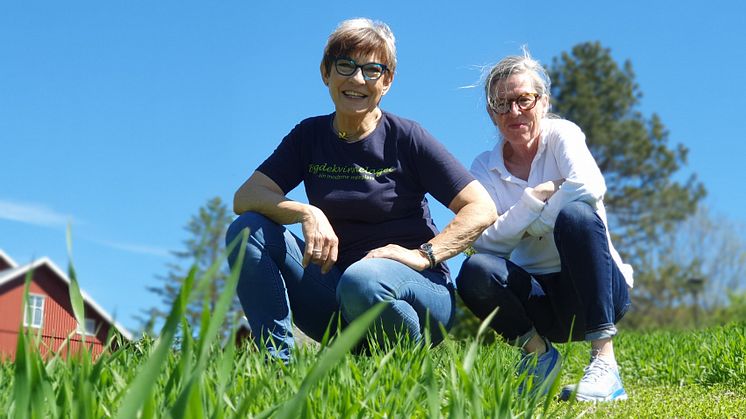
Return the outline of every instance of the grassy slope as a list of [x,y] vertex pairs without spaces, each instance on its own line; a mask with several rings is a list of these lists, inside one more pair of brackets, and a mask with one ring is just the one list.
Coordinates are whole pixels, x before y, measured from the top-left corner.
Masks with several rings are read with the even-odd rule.
[[[638,332],[622,333],[615,340],[615,346],[629,400],[621,403],[568,406],[564,412],[571,416],[586,415],[593,417],[746,417],[746,323],[734,323],[729,325],[695,332],[674,332],[660,331],[644,333]],[[587,358],[586,348],[579,344],[568,345],[563,382],[571,382],[578,377]]]
[[[347,355],[317,383],[309,387],[309,396],[298,406],[314,417],[368,417],[401,416],[427,417],[433,414],[476,417],[535,416],[543,413],[548,416],[633,417],[743,417],[746,411],[746,325],[742,323],[695,332],[622,333],[616,341],[617,353],[630,400],[611,404],[573,404],[516,397],[514,393],[515,379],[511,368],[517,360],[516,352],[500,342],[478,347],[473,361],[469,355],[470,343],[449,341],[428,352],[403,344],[388,352],[380,350],[368,357]],[[241,351],[226,358],[222,351],[214,351],[196,385],[196,398],[183,399],[189,373],[196,365],[196,353],[182,344],[183,353],[172,351],[143,409],[144,416],[151,412],[157,417],[175,413],[181,395],[186,410],[196,413],[193,417],[231,417],[269,413],[296,394],[320,357],[315,347],[301,351],[295,363],[289,367],[266,361],[260,352]],[[40,367],[44,371],[34,377],[46,389],[35,394],[48,405],[44,417],[76,412],[78,417],[105,417],[114,415],[152,346],[141,344],[103,359],[102,369],[83,361],[56,361]],[[579,375],[587,359],[587,349],[582,343],[560,345],[565,358],[562,384],[573,382]],[[14,365],[4,364],[0,369],[0,407],[6,412],[14,412]],[[60,408],[48,407],[50,402]]]
[[[198,337],[192,338],[184,314],[192,290],[207,287],[223,260],[218,260],[207,272],[198,275],[195,268],[190,271],[158,340],[142,340],[91,361],[89,354],[42,360],[31,336],[20,335],[15,363],[0,362],[0,411],[11,417],[67,417],[86,418],[119,417],[235,418],[255,417],[477,417],[714,417],[746,417],[746,323],[737,323],[696,332],[621,333],[614,342],[630,401],[596,405],[556,402],[552,391],[548,397],[517,396],[514,369],[518,355],[515,350],[499,342],[480,346],[479,339],[463,342],[448,340],[433,349],[399,343],[391,350],[375,349],[370,356],[352,356],[347,352],[363,334],[381,306],[362,316],[322,350],[310,346],[298,351],[294,362],[289,366],[267,360],[264,353],[220,345],[218,327],[223,323],[239,273],[234,269],[214,310],[203,312]],[[577,380],[588,357],[584,343],[560,345],[565,359],[561,381],[563,385]],[[71,286],[71,299],[81,321],[82,301],[76,286]],[[71,281],[76,285],[74,270],[70,268]],[[179,326],[184,333],[177,339]]]

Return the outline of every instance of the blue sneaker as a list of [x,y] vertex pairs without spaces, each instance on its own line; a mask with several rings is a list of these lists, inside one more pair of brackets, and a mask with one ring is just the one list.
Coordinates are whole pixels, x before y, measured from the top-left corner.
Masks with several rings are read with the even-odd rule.
[[538,356],[532,353],[525,353],[518,366],[518,371],[519,377],[522,377],[518,389],[519,394],[523,394],[527,389],[531,392],[538,392],[542,395],[546,394],[557,376],[561,368],[561,355],[551,344],[547,339],[544,339],[547,350],[542,354]]
[[617,366],[608,362],[600,357],[594,357],[591,362],[584,370],[584,375],[578,384],[564,387],[559,396],[561,400],[569,400],[574,393],[576,400],[589,402],[608,401],[625,400],[629,397],[623,387]]

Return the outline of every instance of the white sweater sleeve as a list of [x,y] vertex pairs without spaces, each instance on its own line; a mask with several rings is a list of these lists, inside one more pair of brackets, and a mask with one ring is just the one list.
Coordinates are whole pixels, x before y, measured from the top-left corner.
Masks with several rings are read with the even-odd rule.
[[532,235],[542,235],[553,230],[557,216],[562,208],[569,202],[580,201],[587,202],[596,210],[606,191],[605,181],[598,167],[585,142],[585,136],[578,126],[571,122],[563,120],[553,120],[547,143],[547,152],[553,153],[560,171],[565,180],[559,189],[547,202],[535,223],[538,224],[529,227],[528,232]]
[[[520,241],[528,226],[538,218],[542,209],[546,205],[531,194],[532,188],[526,188],[518,201],[505,212],[500,213],[496,222],[485,230],[472,246],[479,252],[489,252],[507,258]],[[498,202],[497,198],[498,189],[489,173],[489,169],[485,165],[483,160],[478,157],[472,165],[471,172],[486,188],[494,201]]]

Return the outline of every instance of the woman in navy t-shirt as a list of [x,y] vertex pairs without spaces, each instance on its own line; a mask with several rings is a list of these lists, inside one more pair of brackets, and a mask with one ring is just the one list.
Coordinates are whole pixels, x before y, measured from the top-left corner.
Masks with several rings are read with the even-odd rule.
[[[418,342],[428,323],[433,343],[442,340],[439,324],[449,328],[454,314],[454,292],[444,260],[462,252],[496,217],[495,207],[486,191],[459,162],[419,124],[382,111],[378,105],[393,83],[396,61],[394,37],[386,24],[365,19],[344,20],[329,37],[320,67],[323,83],[327,85],[336,110],[332,114],[309,118],[299,123],[235,193],[234,210],[239,216],[229,228],[226,241],[231,242],[247,227],[250,233],[238,287],[239,298],[258,344],[265,345],[271,354],[287,361],[294,345],[291,320],[311,338],[320,341],[328,327],[334,332],[339,311],[344,324],[350,322],[380,301],[390,302],[381,316],[380,329],[391,339],[401,332]],[[441,233],[435,226],[424,194],[428,193],[457,214]],[[303,182],[309,204],[289,200],[285,195]],[[303,239],[290,233],[283,225],[301,223]],[[234,265],[239,252],[233,252],[229,260]]]

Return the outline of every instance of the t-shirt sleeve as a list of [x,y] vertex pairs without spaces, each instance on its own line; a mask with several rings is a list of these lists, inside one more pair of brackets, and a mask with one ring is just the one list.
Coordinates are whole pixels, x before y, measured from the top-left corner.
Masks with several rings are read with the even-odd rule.
[[286,195],[303,181],[303,169],[305,166],[303,163],[303,129],[302,124],[299,124],[287,135],[283,139],[271,155],[255,169],[267,176],[275,182],[282,190]]
[[442,204],[447,207],[462,189],[475,179],[471,173],[438,141],[428,132],[420,126],[415,124],[412,129],[414,166],[418,177],[426,192],[431,195]]

